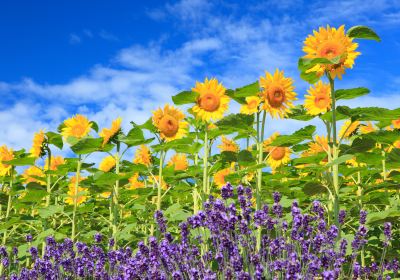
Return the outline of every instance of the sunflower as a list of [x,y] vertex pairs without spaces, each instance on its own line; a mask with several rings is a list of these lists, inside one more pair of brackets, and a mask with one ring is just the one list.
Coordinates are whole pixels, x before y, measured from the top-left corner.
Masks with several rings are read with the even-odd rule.
[[[150,176],[148,181],[149,181],[150,184],[155,184],[156,186],[158,185],[160,180],[159,181],[159,176],[154,176],[154,178],[153,180],[153,176]],[[161,187],[163,190],[167,190],[169,186],[168,185],[164,180],[165,179],[162,179],[161,186]]]
[[136,151],[134,159],[133,158],[133,163],[138,164],[142,164],[146,166],[150,166],[151,162],[151,156],[150,151],[148,147],[144,145],[141,145]]
[[122,118],[118,118],[112,121],[112,123],[111,128],[103,128],[99,134],[99,136],[103,138],[103,142],[102,144],[103,146],[106,144],[116,136],[121,130],[121,126]]
[[346,164],[351,166],[354,167],[363,167],[367,165],[364,163],[358,162],[356,158],[354,156],[352,159],[348,160],[345,162]]
[[165,140],[169,141],[177,139],[181,139],[183,137],[187,134],[188,123],[184,121],[185,115],[178,109],[174,107],[167,104],[163,109],[160,108],[153,112],[152,122],[156,126],[160,133],[160,137]]
[[353,122],[349,120],[347,120],[343,125],[340,130],[339,133],[339,137],[342,138],[348,138],[350,137],[356,132],[360,125],[360,123],[359,121],[355,121]]
[[227,184],[225,177],[233,173],[233,169],[232,166],[218,171],[214,174],[213,179],[215,186],[216,184],[218,188],[221,188]]
[[111,194],[111,192],[104,192],[100,194],[100,197],[106,199],[110,198]]
[[258,107],[261,101],[261,100],[259,97],[255,96],[248,96],[250,97],[246,97],[246,104],[242,105],[240,109],[240,113],[244,114],[251,115],[258,112]]
[[263,148],[264,152],[270,152],[270,151],[272,147],[270,145],[277,137],[278,136],[280,135],[279,132],[274,132],[270,137],[265,140],[264,140],[263,144]]
[[100,163],[99,166],[99,170],[103,171],[104,172],[108,172],[115,167],[116,163],[116,162],[115,158],[111,155],[104,157],[103,159]]
[[228,106],[230,99],[225,93],[226,90],[222,83],[218,83],[218,79],[212,79],[208,80],[206,77],[204,83],[196,82],[196,86],[191,90],[199,95],[198,96],[195,104],[192,108],[193,113],[200,119],[208,122],[212,120],[216,121],[222,118],[224,113],[228,108]]
[[[77,192],[75,192],[76,182],[76,176],[72,176],[74,177],[71,177],[70,182],[68,185],[68,189],[69,189],[67,193],[68,197],[64,200],[67,204],[72,205],[74,204],[74,200],[76,199],[77,206],[83,203],[87,200],[87,196],[85,194],[87,189],[82,187],[78,186]],[[79,183],[86,179],[85,177],[80,177],[79,179]]]
[[282,165],[286,164],[290,161],[290,157],[291,151],[289,147],[270,147],[270,150],[267,162],[273,170],[277,168]]
[[139,173],[134,173],[134,175],[128,179],[129,183],[128,188],[130,190],[132,190],[140,188],[144,188],[145,186],[144,182],[143,181],[139,181]]
[[14,155],[12,149],[10,149],[5,145],[1,146],[0,147],[0,176],[5,176],[10,174],[10,171],[12,167],[11,165],[2,162],[7,161],[9,161],[13,159],[14,159]]
[[360,130],[362,134],[367,134],[375,131],[376,129],[373,124],[372,122],[368,121],[366,125],[362,125],[360,126]]
[[85,116],[78,114],[64,121],[62,130],[61,134],[66,138],[70,137],[74,137],[79,139],[84,137],[87,136],[90,131],[92,124]]
[[318,81],[315,85],[310,87],[307,91],[310,95],[305,95],[305,102],[304,106],[308,114],[313,115],[318,115],[327,112],[331,107],[331,90],[330,85],[322,82],[323,81]]
[[40,132],[34,134],[33,142],[32,147],[30,150],[31,157],[38,158],[44,155],[45,153],[44,148],[45,140],[45,135],[43,130],[38,131]]
[[185,154],[177,154],[173,155],[168,163],[168,166],[173,166],[175,171],[182,171],[187,169],[188,167],[188,162],[187,158]]
[[394,120],[392,121],[393,127],[397,129],[400,129],[400,118],[396,120]]
[[263,90],[261,93],[261,100],[264,102],[263,109],[269,112],[272,117],[282,118],[285,117],[288,112],[290,112],[290,108],[294,107],[292,101],[297,99],[296,97],[296,93],[294,92],[293,79],[284,77],[284,72],[277,69],[273,75],[267,71],[265,77],[260,77],[260,86]]
[[[54,171],[57,170],[58,166],[59,166],[65,163],[65,161],[63,157],[61,156],[51,156],[50,169],[50,170]],[[49,170],[49,160],[47,157],[44,168],[45,170]]]
[[327,153],[329,149],[328,142],[328,140],[326,136],[318,136],[317,134],[314,141],[308,143],[309,149],[302,154],[303,156],[307,156],[314,155],[318,154],[322,152],[326,152]]
[[[36,166],[31,166],[25,170],[22,175],[26,184],[33,182],[35,182],[42,185],[45,185],[44,178],[44,173],[42,169]],[[40,179],[41,177],[42,179],[42,180]]]
[[233,140],[229,139],[224,136],[222,136],[221,141],[222,139],[222,143],[218,146],[217,146],[220,150],[221,152],[228,151],[237,153],[239,151],[239,147]]
[[340,80],[346,68],[352,68],[354,64],[354,61],[360,53],[356,51],[358,44],[353,42],[353,39],[349,37],[345,34],[344,25],[341,26],[337,29],[333,28],[328,25],[326,29],[320,26],[319,31],[313,31],[314,35],[309,35],[304,42],[303,50],[306,54],[304,58],[312,59],[317,58],[325,58],[330,60],[335,59],[339,59],[337,64],[318,64],[314,67],[310,69],[310,72],[316,72],[318,76],[322,76],[326,70],[333,80],[337,75]]

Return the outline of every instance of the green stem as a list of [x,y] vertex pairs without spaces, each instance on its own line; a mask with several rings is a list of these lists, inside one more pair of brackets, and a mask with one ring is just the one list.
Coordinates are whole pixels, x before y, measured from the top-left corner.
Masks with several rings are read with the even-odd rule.
[[[12,205],[12,198],[11,194],[13,185],[13,167],[11,167],[11,172],[10,176],[11,176],[9,188],[8,199],[6,211],[5,218],[5,222],[8,220]],[[5,245],[7,240],[7,230],[5,230],[4,233],[2,243],[2,245]]]
[[[120,219],[119,215],[120,211],[119,206],[119,180],[117,179],[114,187],[111,194],[112,208],[113,217],[112,222],[112,235],[115,242],[114,243],[114,248],[116,248],[117,244],[118,223]],[[118,142],[117,145],[117,152],[115,156],[116,165],[115,166],[115,172],[118,176],[119,173],[120,165],[120,154],[119,156],[120,146]]]
[[157,210],[161,210],[161,201],[162,195],[161,197],[162,185],[162,178],[163,166],[164,156],[164,152],[162,149],[160,152],[160,158],[159,175],[159,181],[157,191]]
[[204,143],[204,147],[203,166],[203,194],[205,197],[209,195],[208,184],[208,155],[209,151],[208,144],[208,130],[207,123],[205,128]]
[[76,235],[76,221],[77,203],[78,197],[79,183],[81,167],[82,162],[81,161],[81,156],[80,154],[78,160],[77,165],[76,178],[74,194],[73,205],[73,212],[72,225],[71,240],[73,240],[74,242]]
[[[261,126],[261,132],[260,129],[260,125],[259,123],[260,115],[261,114],[257,113],[257,136],[258,144],[257,142],[258,154],[258,158],[257,163],[262,165],[263,161],[263,147],[264,135],[265,125],[266,115],[266,111],[263,111],[262,121]],[[256,200],[256,209],[259,210],[261,209],[261,201],[262,179],[262,168],[260,167],[257,171],[257,179]],[[261,227],[260,227],[257,232],[257,250],[259,250],[261,246]]]

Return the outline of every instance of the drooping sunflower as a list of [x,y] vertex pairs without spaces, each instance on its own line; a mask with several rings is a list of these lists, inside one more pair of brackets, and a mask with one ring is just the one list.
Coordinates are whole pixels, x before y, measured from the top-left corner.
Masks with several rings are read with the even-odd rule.
[[322,152],[326,152],[327,153],[329,148],[328,144],[328,140],[326,136],[321,136],[317,135],[314,140],[313,142],[308,143],[309,149],[302,154],[304,156],[309,156],[318,154]]
[[140,188],[144,188],[145,186],[145,185],[143,181],[139,181],[139,173],[133,173],[135,174],[128,179],[129,183],[128,185],[128,189],[132,190]]
[[396,120],[394,120],[392,121],[393,127],[397,129],[400,129],[400,118]]
[[356,132],[360,125],[360,121],[356,121],[352,122],[351,120],[346,120],[339,132],[339,137],[342,138],[348,138],[350,137]]
[[227,151],[233,152],[237,153],[239,150],[239,146],[232,140],[227,138],[223,135],[221,139],[222,143],[221,144],[217,146],[220,150],[220,152]]
[[292,101],[297,99],[296,97],[296,93],[294,92],[293,79],[284,76],[284,72],[277,69],[273,75],[267,71],[265,77],[260,77],[260,86],[263,90],[261,93],[261,99],[264,103],[262,108],[267,111],[273,118],[284,118],[289,111],[290,113],[290,108],[294,107]]
[[35,182],[42,185],[45,185],[44,177],[45,175],[42,169],[36,166],[31,166],[25,170],[24,171],[22,175],[26,184],[33,182]]
[[150,151],[148,147],[144,145],[142,145],[136,150],[134,160],[133,158],[133,163],[138,164],[142,164],[146,166],[150,166],[151,162],[151,155]]
[[48,158],[46,159],[44,169],[47,170],[51,170],[53,171],[57,170],[58,166],[59,166],[65,163],[65,161],[63,157],[61,156],[51,156],[50,167],[49,169],[49,160]]
[[187,169],[189,164],[187,158],[185,154],[176,154],[174,155],[173,155],[168,163],[168,166],[173,166],[175,171],[182,171]]
[[305,95],[305,100],[304,107],[309,115],[317,115],[325,113],[331,108],[331,89],[329,84],[323,83],[320,79],[315,85],[310,87],[307,91],[310,95]]
[[257,96],[248,96],[250,97],[246,97],[246,104],[243,104],[240,109],[240,113],[244,114],[251,115],[258,112],[258,107],[261,102],[261,99]]
[[359,129],[362,134],[366,134],[376,131],[376,128],[372,122],[369,121],[365,124],[367,125],[361,125]]
[[33,142],[32,147],[30,150],[31,157],[38,158],[44,155],[45,153],[44,148],[45,140],[45,135],[43,130],[38,131],[40,132],[34,134]]
[[0,176],[4,176],[9,175],[12,167],[12,166],[3,162],[8,161],[14,159],[14,157],[13,150],[8,148],[6,145],[2,145],[4,146],[0,146]]
[[[72,176],[74,177],[71,177],[70,182],[68,185],[68,190],[67,195],[68,195],[65,201],[67,204],[72,205],[74,204],[74,200],[76,199],[77,206],[85,202],[88,198],[86,194],[87,189],[80,186],[78,186],[77,192],[75,192],[76,178],[76,176]],[[87,178],[84,177],[80,177],[79,179],[79,183],[80,183]]]
[[218,120],[222,118],[224,113],[228,108],[229,103],[230,99],[225,93],[226,90],[224,86],[215,79],[214,78],[209,80],[206,77],[204,83],[196,82],[196,86],[191,90],[199,95],[196,101],[196,103],[192,108],[193,113],[195,114],[197,118],[208,122],[212,120],[214,121]]
[[65,138],[72,137],[78,138],[79,139],[84,137],[88,135],[92,126],[92,124],[85,116],[78,114],[64,121],[64,126],[61,133]]
[[153,112],[152,120],[154,125],[156,126],[159,132],[162,139],[169,141],[177,139],[181,139],[183,137],[187,134],[188,123],[184,121],[185,115],[178,109],[174,107],[167,104],[163,109],[160,108]]
[[103,142],[102,144],[103,146],[113,139],[120,131],[121,130],[121,126],[122,118],[118,117],[118,118],[112,121],[112,123],[111,128],[103,128],[99,134],[99,136],[103,138]]
[[227,184],[227,182],[225,179],[225,177],[233,173],[233,170],[232,165],[231,167],[225,168],[218,171],[214,174],[213,179],[214,184],[219,188],[221,188]]
[[344,25],[340,26],[338,29],[331,27],[328,24],[327,28],[321,27],[320,26],[319,31],[314,31],[313,35],[309,35],[304,42],[303,50],[306,54],[304,58],[312,59],[317,58],[325,58],[330,60],[334,59],[338,59],[338,62],[334,64],[318,64],[308,71],[317,73],[317,75],[322,76],[326,70],[333,80],[337,76],[340,80],[345,72],[345,68],[352,68],[355,60],[361,53],[355,51],[357,50],[358,44],[353,42],[353,39],[349,37],[345,34]]
[[115,158],[111,155],[104,157],[103,159],[100,163],[99,166],[99,170],[103,171],[104,172],[108,172],[115,167],[116,163],[116,162]]

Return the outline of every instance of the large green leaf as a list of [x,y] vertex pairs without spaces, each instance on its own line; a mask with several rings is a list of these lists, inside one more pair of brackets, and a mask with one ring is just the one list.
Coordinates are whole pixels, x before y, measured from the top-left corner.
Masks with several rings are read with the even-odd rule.
[[400,139],[400,131],[398,130],[389,131],[385,130],[381,130],[377,131],[374,131],[369,133],[362,137],[369,139],[371,139],[376,142],[380,143],[389,144],[393,144],[395,141]]
[[48,194],[44,186],[41,185],[36,183],[29,183],[26,188],[27,188],[26,193],[19,201],[22,202],[28,202],[35,203],[39,202]]
[[359,88],[345,89],[340,89],[335,91],[335,94],[336,100],[345,99],[351,99],[368,94],[370,91],[369,89],[362,87],[357,87]]
[[286,146],[286,147],[298,144],[303,141],[308,139],[312,141],[312,136],[316,129],[316,127],[312,125],[309,125],[296,131],[293,134],[289,135],[281,135],[276,138],[270,145],[271,146],[279,146],[281,147]]
[[385,120],[390,121],[395,119],[400,118],[400,109],[396,109],[392,110],[384,108],[376,107],[364,107],[350,108],[346,106],[337,106],[337,112],[343,115],[345,115],[353,120],[374,121],[378,121]]
[[172,99],[175,105],[182,105],[186,104],[195,103],[198,96],[198,93],[197,93],[190,91],[183,91],[174,96],[172,96]]
[[327,190],[321,183],[314,181],[316,182],[308,182],[304,185],[303,190],[303,191],[306,195],[310,196],[318,194],[325,193],[327,192]]
[[12,160],[8,161],[4,161],[4,163],[15,166],[20,166],[33,165],[35,162],[35,158],[33,157],[26,156],[24,157],[16,158]]
[[38,211],[40,216],[45,219],[54,215],[54,214],[61,213],[64,209],[65,208],[61,205],[50,205],[46,208],[39,208]]
[[352,26],[347,32],[347,36],[351,37],[352,38],[363,39],[367,39],[374,40],[380,42],[381,40],[379,36],[370,28],[366,26]]
[[354,140],[349,148],[343,151],[345,152],[342,153],[350,154],[359,153],[371,150],[372,149],[375,147],[376,141],[370,138],[364,137],[359,137],[355,139]]
[[260,91],[260,86],[258,81],[255,82],[250,84],[243,87],[239,88],[236,89],[234,95],[238,97],[244,97],[253,96],[257,95]]
[[134,146],[151,143],[154,139],[155,138],[145,139],[144,136],[142,129],[137,126],[136,126],[130,130],[126,136],[125,135],[121,135],[119,136],[119,140],[129,146]]
[[71,146],[71,150],[76,154],[88,154],[97,151],[101,150],[102,146],[103,139],[101,138],[84,138],[76,143],[75,145]]
[[355,156],[351,154],[347,154],[342,156],[341,156],[331,162],[326,165],[326,167],[330,167],[334,165],[338,165],[347,161],[348,160],[352,159]]
[[288,118],[303,121],[308,121],[314,118],[315,118],[315,116],[307,114],[307,112],[303,106],[304,105],[297,105],[297,106],[291,109],[288,115]]
[[237,157],[238,161],[241,165],[245,165],[246,166],[250,165],[255,162],[255,159],[250,151],[247,150],[243,150],[239,152]]
[[239,114],[230,114],[217,122],[216,124],[221,130],[228,129],[236,131],[249,131],[253,129],[254,117],[253,115]]
[[47,131],[46,136],[48,140],[49,144],[51,144],[61,149],[63,148],[63,143],[62,136],[59,134],[52,132],[48,132]]

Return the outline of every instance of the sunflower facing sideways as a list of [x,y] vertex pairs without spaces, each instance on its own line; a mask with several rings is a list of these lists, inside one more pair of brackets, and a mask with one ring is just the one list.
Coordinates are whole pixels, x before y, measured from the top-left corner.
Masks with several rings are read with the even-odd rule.
[[221,144],[217,146],[219,148],[221,152],[228,151],[237,153],[239,150],[239,146],[233,140],[226,138],[228,137],[222,136],[221,140],[222,142]]
[[323,83],[320,79],[315,85],[310,87],[307,91],[309,94],[305,96],[305,100],[304,107],[309,115],[317,115],[325,113],[331,108],[331,96],[330,92],[331,90],[329,84]]
[[121,126],[122,118],[118,118],[112,121],[112,123],[111,128],[103,128],[99,134],[99,136],[103,138],[103,142],[102,144],[103,146],[107,144],[109,142],[116,136],[117,136],[121,129]]
[[99,170],[103,171],[104,172],[108,172],[114,168],[116,164],[116,162],[115,158],[111,155],[108,155],[110,156],[106,156],[100,163],[99,166]]
[[150,151],[148,147],[144,145],[142,145],[136,150],[134,160],[133,158],[133,163],[138,164],[142,164],[146,166],[150,166],[151,162],[151,155]]
[[314,140],[315,141],[311,142],[308,143],[309,149],[303,153],[302,152],[302,156],[307,156],[316,155],[322,152],[328,153],[329,149],[328,142],[328,140],[326,136],[321,136],[317,135]]
[[65,163],[65,161],[63,157],[61,156],[51,156],[50,167],[49,169],[49,160],[48,158],[46,159],[44,169],[47,170],[51,170],[53,171],[57,170],[58,166],[59,166]]
[[230,99],[225,93],[226,90],[222,83],[218,83],[218,79],[212,79],[208,80],[206,77],[204,83],[196,82],[196,84],[192,91],[198,94],[197,98],[196,103],[192,108],[193,113],[195,114],[197,118],[210,123],[211,120],[216,121],[222,118],[224,113],[228,108],[228,106]]
[[[71,177],[70,182],[68,185],[68,190],[67,195],[68,195],[65,200],[66,204],[73,205],[76,198],[76,202],[78,206],[79,205],[83,203],[87,200],[87,195],[85,194],[87,189],[79,186],[78,185],[77,192],[75,192],[76,184],[76,176],[72,176],[74,177]],[[85,177],[80,177],[79,179],[79,183],[86,179]]]
[[244,114],[251,115],[258,112],[258,107],[261,102],[261,100],[259,97],[255,96],[248,96],[250,97],[246,97],[246,104],[243,104],[240,109],[240,113]]
[[0,176],[4,176],[9,175],[12,167],[11,165],[4,163],[4,161],[9,161],[13,159],[14,159],[14,155],[12,149],[10,149],[5,145],[1,146],[0,147]]
[[295,91],[294,93],[293,79],[285,77],[283,71],[276,70],[273,75],[267,71],[265,77],[260,77],[260,86],[263,90],[261,93],[261,99],[264,103],[263,108],[265,110],[270,114],[272,118],[284,118],[289,111],[290,113],[290,108],[294,107],[292,101],[297,100]]
[[74,137],[80,139],[88,135],[90,131],[92,124],[85,116],[78,114],[64,121],[61,134],[66,138],[70,137]]
[[342,138],[349,138],[356,132],[360,125],[360,123],[359,121],[355,121],[353,122],[349,120],[347,120],[343,125],[340,130],[339,133],[339,137]]
[[393,120],[392,123],[394,128],[396,129],[400,129],[400,117],[399,119]]
[[24,179],[25,184],[27,184],[33,182],[43,185],[45,185],[44,178],[44,173],[41,168],[40,168],[36,166],[30,166],[29,168],[25,169],[25,170],[22,175],[22,176]]
[[153,112],[152,120],[154,125],[158,129],[161,138],[168,142],[176,139],[180,139],[187,134],[188,123],[184,121],[185,115],[178,109],[174,107],[167,104],[163,109],[160,108]]
[[327,28],[321,27],[320,26],[319,31],[314,31],[313,35],[309,35],[304,42],[303,50],[306,54],[304,58],[312,59],[317,58],[323,58],[331,60],[338,59],[338,62],[334,64],[318,64],[309,70],[309,72],[316,72],[318,76],[322,76],[326,70],[332,79],[333,79],[337,76],[340,80],[345,72],[345,68],[352,68],[355,60],[361,53],[355,51],[357,50],[358,44],[353,42],[353,39],[349,37],[345,34],[344,25],[340,26],[338,29],[331,27],[328,24]]
[[213,181],[215,185],[219,188],[221,188],[227,184],[225,177],[233,173],[234,169],[234,163],[231,163],[231,166],[227,168],[222,169],[216,172],[213,177]]
[[30,155],[35,158],[38,158],[44,155],[45,151],[44,150],[44,145],[46,140],[44,132],[41,129],[39,132],[34,134],[33,142],[32,147],[30,150]]
[[168,163],[168,166],[172,166],[173,167],[175,171],[183,171],[187,169],[189,164],[187,158],[185,154],[177,154],[173,155]]

